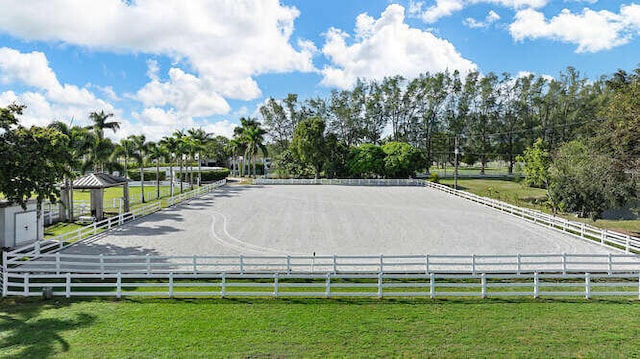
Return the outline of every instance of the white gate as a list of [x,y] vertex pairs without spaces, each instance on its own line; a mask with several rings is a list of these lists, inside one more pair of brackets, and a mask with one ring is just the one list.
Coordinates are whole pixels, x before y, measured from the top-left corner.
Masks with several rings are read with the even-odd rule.
[[28,211],[28,212],[15,213],[15,246],[20,245],[29,242],[36,241],[38,233],[37,218],[37,211]]

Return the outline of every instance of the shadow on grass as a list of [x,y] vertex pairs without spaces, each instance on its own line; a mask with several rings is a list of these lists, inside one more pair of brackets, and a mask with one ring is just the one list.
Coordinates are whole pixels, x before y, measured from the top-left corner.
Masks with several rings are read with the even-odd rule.
[[13,300],[4,298],[1,302],[0,319],[0,357],[7,358],[38,358],[49,357],[61,351],[66,353],[70,348],[69,343],[62,337],[62,332],[89,326],[95,322],[97,316],[79,311],[72,316],[61,318],[49,317],[43,314],[43,310],[56,310],[67,306],[72,302],[45,302],[41,300],[27,299]]

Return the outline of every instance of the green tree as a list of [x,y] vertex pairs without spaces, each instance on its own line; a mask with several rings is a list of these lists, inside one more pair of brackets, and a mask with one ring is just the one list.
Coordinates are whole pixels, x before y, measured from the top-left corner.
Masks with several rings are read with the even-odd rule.
[[347,164],[350,174],[355,177],[364,178],[380,176],[384,173],[384,162],[385,154],[380,146],[372,144],[363,144],[357,147],[352,147],[349,153]]
[[70,158],[68,150],[69,140],[68,136],[54,128],[49,127],[45,128],[34,126],[28,129],[18,125],[17,116],[22,114],[24,106],[16,105],[11,105],[4,109],[0,109],[0,126],[4,129],[0,136],[0,149],[2,153],[0,157],[0,190],[8,201],[19,204],[25,209],[28,199],[35,196],[39,210],[44,200],[48,200],[53,204],[59,196],[57,185],[64,177],[70,173]]
[[260,150],[265,158],[268,156],[268,152],[265,144],[264,144],[266,132],[261,126],[261,123],[255,119],[249,118],[240,118],[241,126],[234,129],[236,139],[244,148],[244,159],[249,159],[248,163],[249,173],[251,162],[253,165],[253,175],[256,176],[256,157],[259,150]]
[[551,158],[550,154],[541,138],[538,138],[531,148],[530,146],[524,150],[524,155],[517,157],[517,161],[524,163],[523,170],[525,174],[525,184],[532,187],[543,188],[547,188],[549,183],[549,168],[551,164]]
[[389,178],[406,178],[413,175],[418,170],[423,167],[423,157],[421,152],[416,148],[407,143],[401,142],[388,142],[381,147],[381,148],[385,155],[383,162],[384,162],[384,175]]
[[112,154],[115,149],[115,144],[110,139],[104,138],[104,129],[111,129],[115,133],[120,127],[120,123],[116,121],[108,121],[111,117],[115,116],[111,113],[106,113],[102,110],[99,112],[91,112],[88,118],[92,121],[92,125],[85,127],[95,135],[89,138],[92,144],[87,161],[87,164],[93,166],[93,171],[97,173],[103,171]]
[[620,162],[607,155],[600,153],[595,149],[578,140],[574,140],[561,146],[554,156],[549,172],[550,183],[548,189],[550,199],[554,207],[566,212],[576,212],[581,218],[589,217],[594,221],[600,218],[603,212],[608,209],[623,205],[631,198],[635,197],[635,182],[624,172]]
[[316,117],[312,117],[299,122],[295,129],[292,142],[290,147],[292,155],[298,160],[314,168],[315,174],[315,178],[319,178],[320,173],[326,160],[326,145],[324,133],[326,125],[323,119]]
[[158,143],[152,142],[147,142],[147,150],[149,158],[155,161],[156,165],[156,198],[160,198],[160,171],[159,169],[160,165],[160,161],[166,157],[167,153],[162,145]]
[[144,190],[144,163],[148,155],[148,143],[145,135],[131,135],[126,138],[130,140],[133,145],[134,151],[134,158],[139,168],[140,173],[141,189],[141,197],[142,203],[145,203]]

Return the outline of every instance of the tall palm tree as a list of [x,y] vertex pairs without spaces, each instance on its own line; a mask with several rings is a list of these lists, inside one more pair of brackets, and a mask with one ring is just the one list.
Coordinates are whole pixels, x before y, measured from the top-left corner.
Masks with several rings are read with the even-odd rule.
[[201,183],[201,162],[202,158],[205,154],[207,147],[206,148],[207,143],[211,140],[212,134],[206,132],[201,128],[192,128],[187,131],[190,138],[190,142],[193,153],[195,160],[197,154],[198,168],[198,187]]
[[165,150],[160,144],[153,142],[147,142],[147,151],[149,158],[156,162],[156,198],[160,199],[160,177],[159,172],[160,174],[159,168],[160,160],[165,158],[166,154]]
[[261,128],[261,124],[258,120],[250,118],[240,118],[241,126],[234,129],[234,135],[236,140],[237,140],[245,146],[244,151],[244,160],[249,159],[249,165],[253,162],[253,175],[256,176],[256,156],[259,148],[265,157],[268,156],[266,147],[264,143],[264,136],[267,132]]
[[66,220],[72,223],[74,218],[73,197],[73,181],[77,172],[76,171],[82,167],[81,160],[91,148],[90,143],[87,139],[88,135],[88,130],[78,126],[72,126],[60,121],[56,121],[47,126],[56,129],[68,136],[70,140],[69,145],[70,167],[68,171],[69,175],[65,175],[64,182],[68,191],[69,201],[66,211],[67,211]]
[[180,193],[184,192],[183,191],[183,179],[184,181],[183,168],[185,163],[185,158],[188,152],[188,140],[187,136],[183,130],[178,130],[173,133],[173,137],[175,138],[176,142],[176,156],[179,162],[180,186]]
[[144,192],[144,162],[147,156],[148,149],[145,135],[132,135],[126,138],[133,143],[134,153],[134,158],[139,166],[140,176],[141,185],[142,203],[145,203]]
[[111,129],[115,133],[120,127],[120,123],[116,121],[108,121],[108,119],[114,116],[112,113],[106,113],[102,110],[99,112],[92,112],[89,114],[89,118],[93,123],[85,128],[94,134],[92,141],[92,150],[89,155],[89,162],[93,167],[94,172],[101,172],[111,156],[115,146],[110,139],[104,139],[104,129]]
[[164,136],[159,143],[164,149],[169,162],[170,184],[170,195],[174,197],[174,183],[173,166],[176,155],[178,145],[178,141],[175,137],[169,136]]
[[227,151],[231,154],[232,159],[231,161],[232,171],[236,171],[236,175],[241,175],[240,170],[239,157],[241,153],[244,153],[245,148],[245,144],[238,138],[234,138],[229,141],[226,147]]

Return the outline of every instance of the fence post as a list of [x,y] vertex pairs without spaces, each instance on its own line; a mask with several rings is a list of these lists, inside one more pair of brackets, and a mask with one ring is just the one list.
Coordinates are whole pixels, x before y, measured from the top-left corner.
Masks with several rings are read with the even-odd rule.
[[8,258],[7,253],[8,252],[2,251],[2,286],[3,284],[2,293],[2,297],[5,298],[8,296],[8,282],[9,278],[8,273],[8,266],[7,262]]
[[601,245],[604,245],[605,243],[606,234],[607,230],[606,229],[601,231]]
[[226,292],[226,272],[224,272],[222,273],[221,284],[221,298],[225,298]]
[[379,272],[378,277],[378,299],[382,299],[383,297],[383,272]]
[[56,252],[55,259],[56,257],[56,274],[59,275],[60,273],[61,268],[60,257],[60,252]]
[[626,235],[626,240],[625,251],[627,254],[630,253],[630,236],[628,235]]
[[195,277],[197,274],[197,256],[195,255],[193,255],[192,261],[193,269],[193,273]]
[[379,272],[383,272],[384,265],[383,254],[381,254],[380,257],[379,268]]
[[429,255],[428,253],[425,257],[425,273],[428,274],[429,274],[430,268],[429,268],[430,266],[429,259]]
[[66,298],[70,298],[71,296],[71,274],[69,271],[66,275],[65,292],[65,296]]
[[101,273],[101,280],[104,280],[104,273],[105,275],[104,266],[104,257],[102,253],[99,256],[100,267]]
[[474,253],[472,256],[472,274],[475,275],[476,275],[476,256]]
[[148,253],[145,255],[146,269],[147,276],[150,276],[151,274],[151,267],[150,260],[150,256]]
[[[96,235],[97,233],[97,228],[96,221],[93,221],[92,225],[93,227],[93,235]],[[109,228],[110,226],[110,220],[108,222],[109,224]]]
[[567,255],[568,254],[564,253],[562,255],[562,261],[563,275],[566,275],[567,273]]
[[534,275],[534,299],[540,298],[539,297],[539,283],[538,272],[535,272]]
[[590,280],[590,273],[585,273],[585,297],[587,300],[591,299],[591,295]]
[[481,295],[482,299],[486,299],[487,295],[487,286],[486,273],[482,273],[481,276]]
[[243,255],[240,255],[239,258],[239,262],[240,270],[241,274],[244,274],[244,270]]
[[436,294],[435,291],[435,275],[434,273],[430,273],[430,284],[429,282],[430,288],[430,297],[431,299],[435,299]]
[[327,273],[326,275],[325,292],[325,298],[330,298],[331,292],[331,273]]
[[279,276],[277,271],[275,274],[274,272],[274,298],[278,298],[279,290]]
[[521,255],[519,252],[517,255],[517,267],[516,274],[519,276],[521,273]]
[[169,273],[169,297],[172,298],[173,298],[174,294],[174,275],[173,271]]
[[612,260],[612,255],[610,252],[608,255],[608,274],[611,275],[612,273],[612,269],[613,265]]
[[333,257],[333,273],[334,275],[337,274],[337,255],[334,254]]
[[24,294],[23,294],[26,298],[29,294],[29,272],[25,273],[23,280],[23,288]]
[[40,241],[37,241],[35,244],[34,248],[35,250],[35,254],[39,255],[41,254]]
[[122,279],[121,272],[119,272],[117,273],[116,284],[116,296],[119,300],[121,298],[122,294]]
[[287,273],[290,274],[291,272],[291,266],[290,259],[290,255],[288,254],[286,258],[286,265]]

